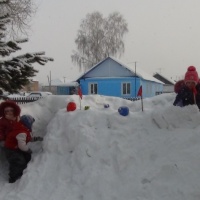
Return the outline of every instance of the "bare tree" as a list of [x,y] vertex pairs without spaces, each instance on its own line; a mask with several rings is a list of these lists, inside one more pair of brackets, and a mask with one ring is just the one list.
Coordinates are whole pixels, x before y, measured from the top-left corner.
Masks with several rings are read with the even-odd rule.
[[9,13],[9,17],[10,21],[9,25],[7,25],[7,32],[9,36],[15,38],[19,36],[20,33],[28,35],[27,34],[27,30],[30,29],[29,23],[33,15],[36,11],[36,5],[35,5],[33,0],[0,0],[0,11],[1,15]]
[[94,12],[90,14],[87,14],[86,18],[82,20],[75,42],[77,47],[77,51],[73,51],[72,57],[72,62],[76,63],[81,70],[82,67],[87,68],[91,68],[92,66],[108,56],[121,56],[125,49],[123,40],[123,36],[128,32],[128,26],[125,20],[121,14],[117,12],[115,12],[109,15],[108,18],[103,18],[102,14],[98,12]]
[[[27,39],[19,40],[12,40],[6,41],[5,37],[7,28],[11,22],[11,26],[17,25],[19,29],[20,28],[27,24],[25,23],[28,12],[27,14],[24,10],[24,17],[23,14],[23,9],[21,15],[11,9],[9,12],[9,8],[11,2],[16,2],[16,8],[13,3],[13,9],[20,11],[17,6],[17,1],[11,0],[0,0],[0,57],[0,91],[7,91],[11,93],[16,92],[23,88],[26,84],[30,83],[31,78],[35,76],[38,70],[34,69],[33,64],[36,63],[43,65],[50,61],[53,61],[53,58],[46,57],[44,52],[27,53],[23,55],[15,57],[11,59],[5,59],[5,57],[9,56],[16,51],[21,50],[20,43],[27,42]],[[26,2],[25,0],[21,0],[21,2]],[[25,5],[24,9],[28,8],[27,7]],[[21,8],[23,7],[21,3]]]

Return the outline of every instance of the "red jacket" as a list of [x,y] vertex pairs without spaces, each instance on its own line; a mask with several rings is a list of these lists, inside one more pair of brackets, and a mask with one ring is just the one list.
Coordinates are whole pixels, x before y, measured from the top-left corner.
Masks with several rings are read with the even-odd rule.
[[19,106],[13,101],[9,100],[7,100],[3,102],[0,104],[0,117],[4,117],[5,116],[4,113],[4,109],[7,107],[12,107],[14,110],[14,116],[16,117],[20,115],[21,110]]
[[0,141],[4,141],[5,140],[8,133],[13,130],[13,125],[18,121],[9,120],[3,117],[0,119]]
[[19,106],[13,101],[9,100],[5,101],[0,104],[0,117],[3,117],[0,120],[0,141],[4,141],[7,135],[11,130],[12,132],[13,126],[13,124],[16,122],[11,120],[6,119],[4,113],[4,109],[7,107],[12,107],[14,110],[14,116],[16,117],[20,115],[21,110]]
[[31,140],[31,136],[30,131],[20,122],[18,122],[14,124],[13,129],[10,133],[9,132],[6,138],[5,143],[6,144],[4,144],[6,148],[12,149],[15,150],[13,149],[18,149],[18,143],[16,137],[17,135],[21,133],[25,133],[27,135],[26,139],[26,143],[30,142]]

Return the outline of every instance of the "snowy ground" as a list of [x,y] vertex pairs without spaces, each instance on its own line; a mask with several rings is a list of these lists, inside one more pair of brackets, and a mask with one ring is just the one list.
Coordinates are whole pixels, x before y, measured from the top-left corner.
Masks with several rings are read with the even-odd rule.
[[[144,100],[144,112],[141,111],[141,101],[133,102],[114,97],[92,96],[84,96],[82,102],[82,108],[85,106],[90,106],[89,110],[79,110],[79,100],[78,96],[50,96],[33,103],[22,105],[22,114],[30,114],[34,116],[36,120],[33,131],[35,135],[44,136],[44,142],[30,145],[34,152],[33,158],[23,176],[20,180],[13,184],[7,183],[7,168],[8,166],[1,152],[0,159],[0,200],[121,200],[200,200],[200,113],[196,106],[190,106],[183,108],[171,106],[176,95],[172,94],[167,94]],[[71,100],[77,103],[78,109],[73,112],[66,112],[66,103]],[[128,106],[130,110],[129,115],[125,117],[118,114],[118,109],[121,106]],[[110,108],[104,108],[103,103],[109,104]]]

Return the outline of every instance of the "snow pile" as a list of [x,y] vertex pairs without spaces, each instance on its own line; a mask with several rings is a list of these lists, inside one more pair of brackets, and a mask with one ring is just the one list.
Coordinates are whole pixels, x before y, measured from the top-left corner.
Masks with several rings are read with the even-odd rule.
[[[0,165],[0,187],[1,185],[0,199],[13,200],[33,200],[37,199],[44,200],[131,200],[185,200],[200,200],[200,176],[199,172],[200,168],[200,113],[196,106],[190,106],[183,108],[171,106],[175,97],[174,94],[167,94],[144,100],[144,112],[141,111],[141,101],[134,102],[112,97],[105,97],[96,95],[92,96],[84,96],[82,102],[82,110],[78,109],[73,112],[66,112],[66,104],[73,99],[79,108],[79,100],[76,95],[70,96],[49,96],[36,102],[22,106],[22,113],[32,114],[36,119],[34,127],[34,131],[36,135],[44,136],[44,140],[42,144],[38,143],[30,147],[34,150],[33,158],[23,176],[22,179],[13,184],[7,183],[7,167],[5,163]],[[129,115],[125,117],[118,114],[118,109],[121,106],[128,106],[130,110]],[[109,104],[110,108],[104,108],[103,103]],[[90,110],[83,110],[84,106],[90,106]]]

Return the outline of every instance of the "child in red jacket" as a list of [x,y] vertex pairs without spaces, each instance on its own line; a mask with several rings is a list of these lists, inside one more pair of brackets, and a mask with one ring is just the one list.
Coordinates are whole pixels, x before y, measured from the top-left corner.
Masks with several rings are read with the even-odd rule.
[[13,124],[19,120],[19,118],[21,110],[19,106],[13,101],[9,100],[5,101],[0,104],[0,137],[0,142],[3,141],[5,141],[7,135],[11,130],[12,132]]
[[196,104],[200,110],[200,88],[199,77],[195,67],[193,66],[189,66],[186,73],[185,72],[185,76],[184,80],[178,81],[175,85],[175,91],[177,94],[176,98],[173,104],[173,105],[183,107],[188,105],[192,105]]
[[20,119],[20,121],[15,123],[13,127],[13,130],[9,133],[8,134],[5,141],[5,145],[6,157],[9,163],[9,183],[13,183],[14,182],[22,176],[23,172],[23,171],[27,166],[28,163],[31,159],[31,155],[32,151],[28,147],[27,143],[33,141],[41,141],[44,139],[41,137],[33,137],[31,136],[32,126],[35,120],[32,116],[28,115],[23,115]]

